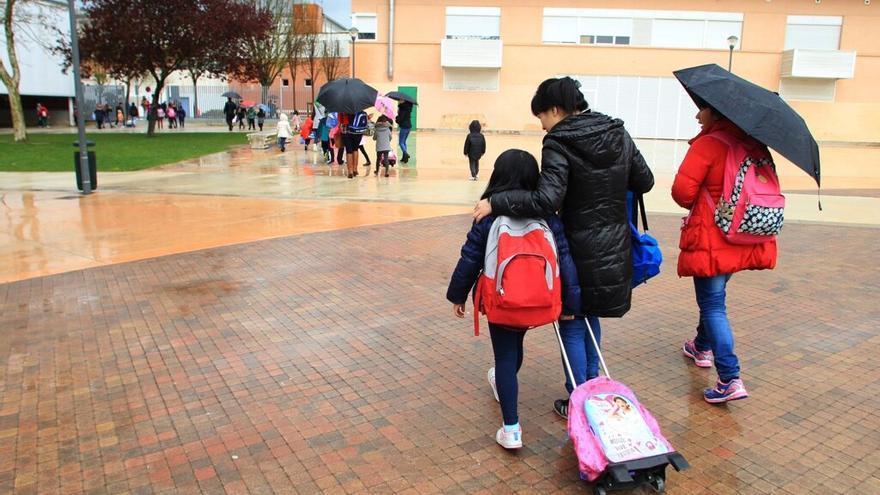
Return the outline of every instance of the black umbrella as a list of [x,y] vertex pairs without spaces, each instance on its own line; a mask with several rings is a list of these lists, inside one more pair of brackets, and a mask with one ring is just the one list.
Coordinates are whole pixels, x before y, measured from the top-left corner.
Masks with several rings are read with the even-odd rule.
[[353,114],[374,105],[379,91],[356,78],[341,78],[324,84],[317,95],[316,100],[325,107],[328,112],[339,112]]
[[715,64],[708,64],[672,72],[692,97],[702,99],[751,136],[776,151],[812,176],[820,185],[820,163],[818,146],[803,119],[776,93],[768,90],[735,75]]
[[224,93],[220,96],[237,99],[241,99],[241,95],[236,92],[232,91],[228,91]]
[[416,100],[411,96],[405,93],[397,91],[393,91],[386,94],[385,96],[398,101],[406,101],[412,103],[416,105],[418,104]]

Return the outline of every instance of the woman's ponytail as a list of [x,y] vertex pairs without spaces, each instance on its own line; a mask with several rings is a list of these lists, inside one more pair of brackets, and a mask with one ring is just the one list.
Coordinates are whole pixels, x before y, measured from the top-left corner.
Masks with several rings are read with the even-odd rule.
[[566,113],[571,114],[578,113],[587,110],[589,106],[580,89],[580,83],[572,78],[566,76],[562,78],[554,78],[548,79],[541,83],[537,89],[531,103],[531,108],[533,115],[537,115],[554,107],[558,107]]

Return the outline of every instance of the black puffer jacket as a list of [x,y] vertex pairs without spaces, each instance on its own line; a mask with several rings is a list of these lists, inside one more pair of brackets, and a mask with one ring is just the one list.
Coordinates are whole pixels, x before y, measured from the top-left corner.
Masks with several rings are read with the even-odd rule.
[[603,317],[621,317],[630,309],[632,272],[631,241],[626,209],[626,190],[646,194],[653,186],[653,176],[644,159],[619,119],[614,119],[600,113],[587,111],[564,119],[551,129],[543,141],[541,177],[536,191],[507,191],[490,197],[493,215],[544,217],[558,210],[561,215],[579,276],[584,314]]

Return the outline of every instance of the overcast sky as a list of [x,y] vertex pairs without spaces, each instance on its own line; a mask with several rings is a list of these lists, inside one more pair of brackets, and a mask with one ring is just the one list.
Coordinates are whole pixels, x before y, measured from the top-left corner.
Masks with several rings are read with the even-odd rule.
[[326,15],[346,27],[351,27],[351,0],[318,0],[317,3],[321,4]]

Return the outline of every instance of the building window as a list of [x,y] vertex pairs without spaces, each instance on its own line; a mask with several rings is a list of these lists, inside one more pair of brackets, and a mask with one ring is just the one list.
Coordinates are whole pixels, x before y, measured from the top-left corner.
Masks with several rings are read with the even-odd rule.
[[542,40],[546,43],[568,43],[696,48],[728,49],[727,38],[732,35],[742,36],[743,13],[682,11],[665,11],[621,9],[553,8],[544,8]]
[[842,17],[830,16],[788,16],[786,29],[785,50],[796,49],[829,50],[839,50],[842,21]]
[[474,91],[483,92],[498,91],[499,87],[499,69],[457,68],[447,67],[443,69],[444,74],[444,90],[449,91]]
[[282,86],[285,87],[289,87],[289,79],[283,78],[282,81]]
[[312,79],[308,78],[306,78],[304,82],[305,87],[307,87],[307,88],[312,86]]
[[500,39],[500,21],[501,9],[497,7],[446,7],[446,39]]
[[377,31],[377,15],[374,13],[353,13],[351,16],[352,26],[358,29],[357,40],[375,40]]

